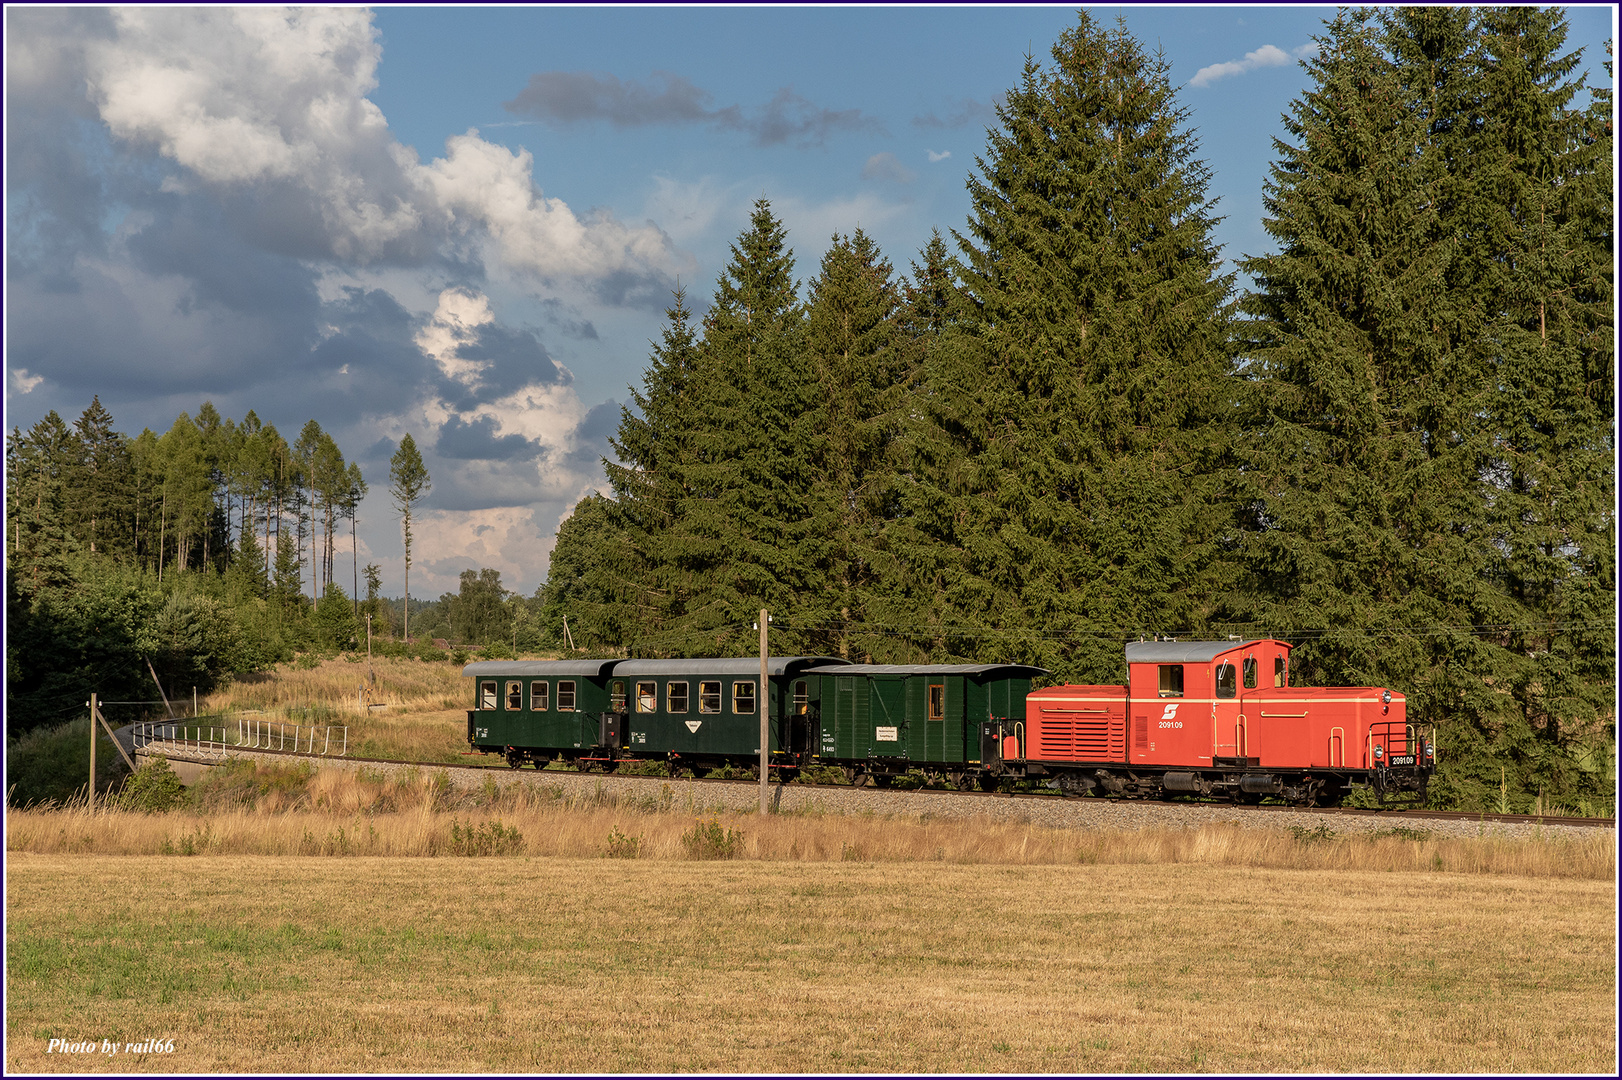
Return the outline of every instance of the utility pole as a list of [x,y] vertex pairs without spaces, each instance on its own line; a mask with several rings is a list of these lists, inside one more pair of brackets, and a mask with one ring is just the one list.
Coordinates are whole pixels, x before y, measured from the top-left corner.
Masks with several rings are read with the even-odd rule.
[[758,707],[760,712],[759,791],[760,802],[759,813],[764,816],[768,813],[768,765],[769,743],[768,713],[769,699],[768,668],[768,635],[769,615],[766,608],[759,611],[759,641],[760,673],[758,699]]
[[96,728],[97,704],[97,695],[93,692],[90,696],[89,706],[91,719],[90,725],[90,747],[88,797],[88,808],[94,811],[95,803],[95,795],[97,756],[97,732]]

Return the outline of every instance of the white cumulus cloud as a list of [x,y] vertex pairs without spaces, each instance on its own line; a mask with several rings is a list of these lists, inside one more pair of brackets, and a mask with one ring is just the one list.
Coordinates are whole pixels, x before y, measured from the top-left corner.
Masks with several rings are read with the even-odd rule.
[[1293,57],[1298,58],[1316,53],[1316,44],[1303,45],[1288,53],[1270,43],[1245,54],[1243,60],[1234,60],[1207,66],[1199,69],[1190,81],[1189,85],[1202,88],[1220,79],[1243,74],[1263,68],[1283,66],[1289,63]]
[[366,96],[376,87],[381,48],[369,12],[358,8],[112,8],[114,36],[84,44],[89,94],[114,137],[152,146],[204,184],[260,199],[273,193],[281,213],[307,219],[285,224],[289,235],[309,235],[328,258],[365,264],[385,259],[420,260],[449,245],[464,244],[515,272],[543,279],[665,275],[684,264],[666,235],[650,223],[631,227],[601,214],[582,221],[561,200],[545,198],[534,182],[534,158],[482,140],[476,130],[448,140],[445,156],[423,165],[414,151],[395,140],[384,115]]

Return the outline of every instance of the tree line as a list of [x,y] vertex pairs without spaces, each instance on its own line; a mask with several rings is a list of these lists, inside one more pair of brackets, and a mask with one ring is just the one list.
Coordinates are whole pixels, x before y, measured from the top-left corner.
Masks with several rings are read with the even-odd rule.
[[[296,651],[352,647],[364,642],[367,617],[381,636],[408,625],[403,603],[397,625],[383,596],[380,568],[359,565],[355,522],[368,485],[357,463],[347,462],[335,439],[312,419],[291,443],[250,410],[241,422],[223,417],[206,401],[193,417],[183,412],[164,434],[123,435],[97,396],[70,427],[54,410],[25,432],[13,428],[6,445],[7,729],[12,734],[78,710],[90,689],[107,698],[150,699],[154,675],[167,686],[208,688],[222,678],[292,659]],[[408,433],[391,460],[390,492],[402,517],[409,574],[411,512],[430,486],[420,455]],[[349,591],[341,584],[345,523],[350,541]]]
[[902,277],[863,232],[835,236],[803,293],[783,226],[761,199],[700,321],[680,291],[614,439],[606,493],[582,500],[560,530],[541,607],[548,623],[568,614],[581,647],[650,656],[730,655],[753,651],[757,610],[772,610],[773,650],[869,661],[1024,661],[1082,683],[1123,681],[1122,642],[1152,636],[1276,635],[1296,643],[1295,677],[1312,685],[1388,685],[1407,692],[1410,717],[1439,724],[1444,755],[1437,798],[1454,806],[1604,798],[1613,784],[1615,732],[1614,228],[1611,94],[1599,89],[1583,107],[1558,8],[1347,9],[1328,23],[1269,170],[1264,223],[1277,251],[1240,260],[1249,288],[1222,266],[1206,167],[1163,60],[1085,13],[1007,95],[968,189],[972,208],[964,230],[934,237]]

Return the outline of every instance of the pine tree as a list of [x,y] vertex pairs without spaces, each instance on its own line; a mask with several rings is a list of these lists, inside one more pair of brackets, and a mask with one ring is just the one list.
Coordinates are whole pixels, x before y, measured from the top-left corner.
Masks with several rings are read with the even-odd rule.
[[969,424],[983,438],[958,534],[986,610],[964,613],[984,625],[1001,623],[1013,632],[983,640],[982,656],[1025,657],[1066,677],[1101,682],[1121,678],[1120,642],[1128,632],[1202,630],[1226,572],[1220,544],[1229,533],[1232,514],[1226,426],[1233,394],[1226,308],[1231,279],[1221,274],[1204,166],[1162,59],[1148,56],[1123,26],[1105,31],[1084,12],[1053,48],[1051,70],[1028,59],[1020,85],[1009,92],[970,191],[973,211],[960,247],[984,373]]
[[431,480],[412,436],[408,433],[403,436],[390,462],[390,493],[401,515],[405,570],[405,611],[403,637],[409,641],[409,575],[413,537],[412,522],[414,507],[431,489]]
[[828,558],[826,519],[816,513],[810,501],[813,472],[810,458],[820,425],[815,381],[800,358],[802,318],[785,231],[764,199],[757,201],[750,225],[732,248],[732,261],[719,280],[692,385],[692,464],[687,471],[687,494],[672,541],[677,567],[692,580],[692,596],[681,619],[679,649],[693,656],[753,651],[757,639],[750,627],[760,608],[770,608],[783,625],[774,638],[773,649],[786,652],[804,651],[811,637],[798,627],[825,627],[831,614],[824,591]]
[[79,548],[68,526],[68,507],[72,501],[68,485],[83,454],[81,443],[53,409],[24,435],[15,427],[6,447],[7,579],[34,593],[66,585],[72,578],[67,557]]
[[[677,289],[660,342],[654,348],[641,390],[631,388],[634,407],[623,407],[617,435],[610,440],[618,461],[603,460],[614,498],[604,506],[597,567],[598,588],[618,606],[614,618],[624,645],[635,655],[666,656],[686,653],[684,624],[693,587],[682,544],[686,535],[681,518],[690,489],[688,472],[695,462],[692,432],[698,407],[693,397],[698,351],[684,290]],[[607,612],[596,612],[596,622],[609,621]]]
[[90,553],[128,552],[133,524],[133,467],[127,439],[112,428],[112,418],[96,396],[73,427],[81,455],[72,469],[70,484],[76,496],[68,503],[69,521],[83,547]]
[[871,239],[859,229],[850,237],[835,236],[810,287],[802,354],[816,380],[821,430],[812,448],[815,480],[809,493],[814,513],[829,520],[828,598],[838,604],[820,647],[842,658],[864,660],[890,653],[887,635],[865,627],[885,608],[884,526],[897,510],[893,455],[906,402],[905,364],[898,313],[903,301],[889,265]]

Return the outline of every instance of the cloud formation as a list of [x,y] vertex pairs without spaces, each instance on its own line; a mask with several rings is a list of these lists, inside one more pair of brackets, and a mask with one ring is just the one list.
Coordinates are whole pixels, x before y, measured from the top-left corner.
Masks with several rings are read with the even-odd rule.
[[864,179],[889,181],[902,184],[909,184],[917,179],[917,174],[903,166],[892,152],[880,152],[867,159],[861,174]]
[[1275,46],[1268,44],[1247,53],[1243,59],[1210,65],[1199,69],[1189,83],[1190,86],[1202,88],[1220,79],[1245,74],[1262,68],[1284,66],[1291,62],[1292,58],[1298,59],[1317,54],[1316,42],[1297,47],[1289,53]]
[[834,110],[820,107],[785,87],[763,106],[747,113],[739,104],[710,109],[713,96],[680,75],[655,70],[647,83],[624,81],[608,73],[549,71],[532,74],[526,88],[503,106],[510,112],[559,125],[603,121],[622,128],[661,125],[704,124],[749,135],[761,147],[793,143],[802,147],[821,146],[831,135],[842,132],[883,133],[883,126],[876,118],[864,116],[859,109]]
[[[399,141],[372,100],[382,50],[369,13],[359,8],[40,8],[7,10],[7,402],[32,417],[54,408],[70,420],[98,393],[121,430],[159,429],[210,399],[223,415],[240,418],[250,409],[288,434],[316,418],[361,465],[373,489],[360,518],[374,530],[365,555],[398,572],[398,538],[387,528],[387,458],[407,431],[422,445],[436,485],[425,508],[442,527],[439,557],[461,565],[522,566],[530,588],[541,577],[549,536],[522,532],[551,525],[578,495],[598,483],[616,402],[588,406],[536,327],[520,325],[501,309],[519,304],[558,339],[593,342],[597,325],[583,308],[657,308],[694,261],[654,224],[621,222],[604,208],[581,213],[541,190],[535,158],[465,132],[427,163]],[[484,534],[496,532],[513,553],[494,563],[455,549],[453,539]]]
[[923,130],[940,129],[958,129],[972,124],[989,124],[995,122],[997,107],[1003,102],[1000,96],[987,102],[981,102],[970,99],[963,99],[944,117],[932,112],[915,116],[911,122],[915,127]]

